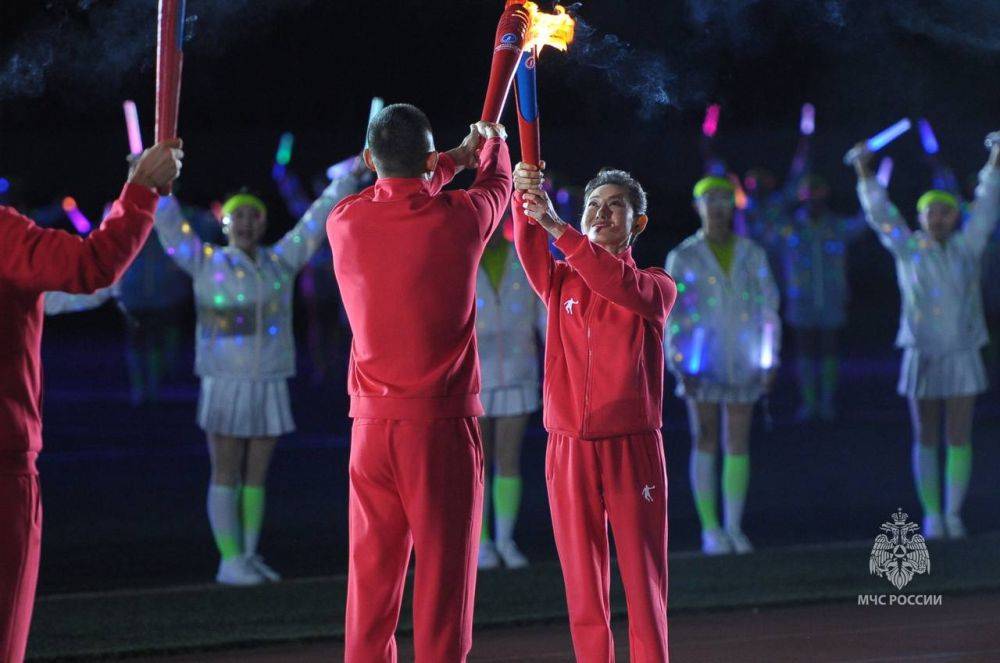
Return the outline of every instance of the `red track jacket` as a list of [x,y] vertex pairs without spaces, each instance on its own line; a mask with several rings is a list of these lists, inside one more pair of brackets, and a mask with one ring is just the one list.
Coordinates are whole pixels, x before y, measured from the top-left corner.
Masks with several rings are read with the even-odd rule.
[[342,200],[331,212],[327,224],[335,272],[353,334],[348,377],[350,416],[395,419],[468,417],[484,414],[479,398],[480,376],[475,330],[475,291],[477,270],[485,244],[498,225],[511,191],[511,167],[507,146],[501,139],[489,139],[483,144],[477,176],[469,190],[439,191],[455,174],[455,164],[443,153],[433,178],[383,178],[365,190]]
[[119,279],[149,236],[158,197],[151,189],[127,183],[102,226],[85,239],[60,231],[40,228],[11,208],[0,207],[0,474],[35,473],[35,458],[42,447],[41,428],[41,376],[40,353],[43,317],[43,291],[55,290],[75,293],[90,292],[108,286]]
[[531,285],[545,303],[548,310],[544,368],[543,421],[546,430],[583,439],[598,439],[655,430],[661,428],[664,360],[662,344],[665,322],[677,294],[673,280],[660,268],[637,269],[630,250],[615,257],[569,226],[554,244],[566,255],[565,261],[556,261],[548,250],[548,233],[539,225],[527,222],[520,193],[514,195],[515,245]]

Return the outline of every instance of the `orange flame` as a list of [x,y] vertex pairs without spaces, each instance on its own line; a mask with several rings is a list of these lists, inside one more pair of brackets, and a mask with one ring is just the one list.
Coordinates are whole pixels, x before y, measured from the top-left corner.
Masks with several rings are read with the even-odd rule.
[[565,51],[574,38],[575,21],[562,5],[556,5],[553,13],[547,13],[540,11],[537,4],[529,1],[524,3],[524,8],[528,11],[530,18],[530,23],[525,41],[525,50],[536,49],[536,55],[545,46],[551,46],[561,51]]

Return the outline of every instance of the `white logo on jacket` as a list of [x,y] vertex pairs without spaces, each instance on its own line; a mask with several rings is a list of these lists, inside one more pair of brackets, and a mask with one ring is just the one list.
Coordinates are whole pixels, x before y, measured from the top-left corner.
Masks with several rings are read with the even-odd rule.
[[563,304],[566,311],[569,315],[573,315],[573,307],[580,302],[576,300],[572,298],[565,300]]
[[655,485],[646,484],[642,490],[642,498],[648,502],[653,502],[652,490],[655,489]]

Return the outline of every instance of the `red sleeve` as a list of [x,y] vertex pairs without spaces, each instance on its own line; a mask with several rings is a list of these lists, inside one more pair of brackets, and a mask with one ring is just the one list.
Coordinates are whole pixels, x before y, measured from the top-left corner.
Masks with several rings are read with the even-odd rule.
[[72,293],[87,293],[110,285],[119,279],[144,244],[152,227],[158,196],[148,188],[133,184],[126,184],[120,196],[99,228],[85,238],[57,230],[39,228],[29,219],[8,208],[0,208],[0,278],[27,292],[60,291]]
[[577,230],[568,226],[555,244],[566,255],[566,261],[581,277],[592,290],[603,297],[660,325],[664,324],[676,297],[676,285],[663,269],[653,268],[642,270],[620,259],[593,243]]
[[508,148],[505,142],[498,138],[490,138],[484,143],[480,152],[479,165],[474,183],[467,191],[478,218],[482,237],[487,238],[495,231],[503,215],[504,210],[510,199],[512,183],[512,170]]
[[440,152],[436,168],[430,180],[430,195],[436,195],[453,179],[456,173],[456,167],[452,158],[445,152]]
[[547,303],[557,264],[548,247],[548,233],[538,223],[531,223],[522,208],[523,198],[520,191],[515,191],[511,207],[514,223],[514,239],[517,252],[530,284],[537,294]]

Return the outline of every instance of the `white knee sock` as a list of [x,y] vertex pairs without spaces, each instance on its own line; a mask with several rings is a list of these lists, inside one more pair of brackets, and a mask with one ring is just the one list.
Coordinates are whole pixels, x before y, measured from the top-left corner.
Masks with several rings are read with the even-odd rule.
[[238,487],[215,484],[210,484],[207,499],[207,513],[215,541],[223,560],[227,560],[242,554],[241,524]]

